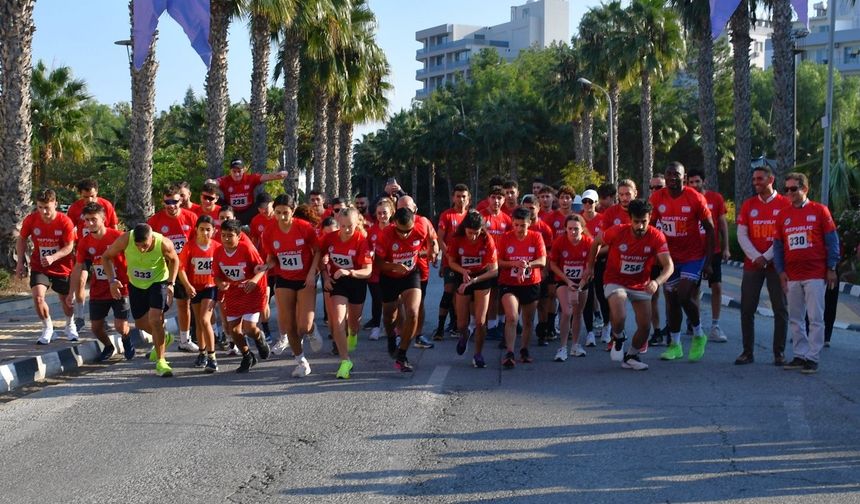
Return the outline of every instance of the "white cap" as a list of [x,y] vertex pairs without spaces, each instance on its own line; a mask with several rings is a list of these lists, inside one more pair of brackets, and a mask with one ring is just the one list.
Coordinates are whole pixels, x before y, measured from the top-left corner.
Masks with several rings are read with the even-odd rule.
[[589,199],[594,202],[597,202],[599,197],[598,198],[598,193],[594,190],[593,189],[589,189],[589,190],[584,191],[582,195],[581,194],[581,199]]

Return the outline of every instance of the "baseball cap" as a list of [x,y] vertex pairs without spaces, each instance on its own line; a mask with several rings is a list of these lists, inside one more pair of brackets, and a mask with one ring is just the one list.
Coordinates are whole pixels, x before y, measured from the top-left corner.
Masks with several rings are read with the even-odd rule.
[[395,185],[393,184],[399,185],[396,179],[396,178],[393,177],[386,179],[385,186],[391,185]]
[[593,202],[597,202],[599,198],[598,194],[595,190],[591,189],[590,189],[583,192],[580,199],[580,204],[582,199],[589,199]]
[[573,200],[573,204],[576,205],[581,205],[582,203],[582,196],[578,195],[576,195]]
[[230,167],[233,168],[235,167],[240,168],[244,167],[244,163],[242,159],[238,158],[231,160]]

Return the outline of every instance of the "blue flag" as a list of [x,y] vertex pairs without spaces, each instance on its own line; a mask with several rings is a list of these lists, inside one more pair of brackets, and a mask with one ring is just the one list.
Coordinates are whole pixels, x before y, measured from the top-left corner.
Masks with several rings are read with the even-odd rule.
[[804,27],[808,28],[808,0],[791,0],[791,4],[796,12],[798,17],[798,21],[803,23]]
[[712,38],[716,39],[723,31],[730,18],[742,0],[709,0],[710,5]]
[[211,59],[211,47],[209,43],[210,17],[210,0],[134,0],[133,23],[133,62],[136,70],[140,70],[149,54],[149,47],[158,24],[158,20],[162,13],[166,10],[171,17],[179,23],[188,37],[194,50],[199,54],[208,69]]

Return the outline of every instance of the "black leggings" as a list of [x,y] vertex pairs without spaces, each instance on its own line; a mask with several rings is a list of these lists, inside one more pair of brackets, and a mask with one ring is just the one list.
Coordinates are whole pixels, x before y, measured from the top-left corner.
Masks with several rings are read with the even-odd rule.
[[379,326],[381,320],[382,306],[382,301],[381,284],[378,282],[375,283],[369,282],[367,284],[371,295],[372,301],[370,326],[375,327]]
[[[595,293],[600,306],[601,315],[605,325],[608,325],[610,320],[609,313],[609,305],[604,293],[604,274],[606,266],[606,258],[598,259],[595,263],[595,278],[591,283],[593,288],[595,289]],[[593,321],[593,306],[592,308],[592,323]]]

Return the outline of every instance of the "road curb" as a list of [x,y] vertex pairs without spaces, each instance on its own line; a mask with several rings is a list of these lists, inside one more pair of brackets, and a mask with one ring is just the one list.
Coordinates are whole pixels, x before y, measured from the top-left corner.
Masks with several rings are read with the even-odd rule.
[[[721,305],[725,307],[735,308],[740,310],[741,304],[738,300],[729,296],[723,295],[722,294]],[[851,324],[837,320],[834,323],[834,327],[840,329],[860,332],[860,324]],[[766,317],[773,318],[774,312],[770,309],[761,307],[757,307],[757,314]],[[711,293],[702,293],[702,299],[705,300],[710,301],[711,297]]]
[[[846,282],[840,282],[839,289],[840,294],[845,294],[853,297],[860,298],[860,285],[858,285]],[[724,261],[723,265],[724,264],[735,268],[742,269],[743,267],[743,262],[733,261]]]

